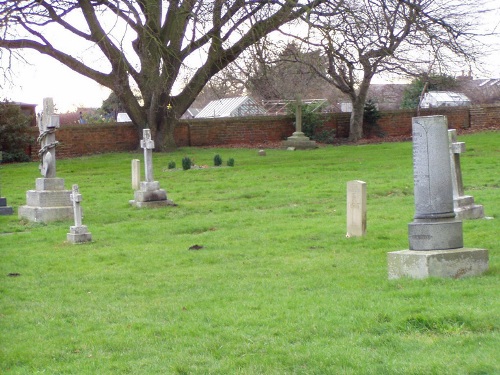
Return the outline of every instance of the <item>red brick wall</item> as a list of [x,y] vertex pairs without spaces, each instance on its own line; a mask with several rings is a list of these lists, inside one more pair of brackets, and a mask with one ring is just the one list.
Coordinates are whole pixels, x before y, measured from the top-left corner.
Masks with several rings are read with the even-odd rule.
[[[290,116],[261,116],[257,117],[210,119],[197,119],[181,120],[174,133],[177,145],[181,147],[192,146],[219,146],[235,144],[251,144],[257,147],[267,143],[278,142],[285,139],[294,132],[294,118]],[[59,158],[63,158],[100,153],[138,150],[140,140],[138,131],[130,124],[87,124],[79,125],[63,126],[57,130],[56,137],[60,143],[57,148],[57,154]],[[422,110],[420,116],[435,115],[447,115],[450,128],[463,129],[473,129],[500,128],[500,106],[479,106],[481,107],[446,108]],[[416,116],[416,112],[411,110],[384,111],[378,122],[380,129],[387,136],[396,136],[411,137],[411,118]],[[350,113],[336,113],[326,115],[325,128],[335,129],[337,137],[343,138],[348,137]],[[36,160],[39,146],[35,144],[31,146],[31,157]],[[33,131],[35,138],[38,134],[36,127]]]

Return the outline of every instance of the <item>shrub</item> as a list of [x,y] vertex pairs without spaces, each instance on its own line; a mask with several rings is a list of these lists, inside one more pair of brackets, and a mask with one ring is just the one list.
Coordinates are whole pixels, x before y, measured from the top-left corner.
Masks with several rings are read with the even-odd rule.
[[170,161],[168,164],[168,169],[174,169],[176,168],[176,164],[175,161]]
[[374,131],[377,136],[382,137],[385,135],[381,130],[378,124],[378,120],[380,119],[381,115],[374,101],[370,99],[365,103],[364,108],[364,124],[366,125],[367,135],[371,135]]
[[190,158],[188,157],[184,157],[182,160],[182,166],[183,170],[189,170],[191,168],[192,164],[192,162]]
[[218,154],[217,153],[214,157],[214,166],[221,166],[223,161],[222,160],[221,156]]
[[227,166],[234,167],[234,162],[235,164],[234,158],[229,158],[227,162]]
[[29,161],[30,157],[26,154],[25,149],[33,140],[33,138],[29,133],[30,117],[22,113],[21,109],[17,106],[4,101],[5,102],[0,103],[0,151],[2,151],[2,162],[25,161]]

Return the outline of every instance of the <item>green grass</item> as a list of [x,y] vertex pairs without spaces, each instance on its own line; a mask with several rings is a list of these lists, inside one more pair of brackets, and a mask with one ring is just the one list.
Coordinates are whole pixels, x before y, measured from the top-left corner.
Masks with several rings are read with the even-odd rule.
[[[58,176],[64,178],[67,189],[77,182],[83,195],[84,223],[92,234],[93,242],[76,246],[65,242],[71,222],[40,224],[25,222],[14,216],[0,216],[0,373],[16,374],[500,374],[499,304],[500,132],[491,132],[460,137],[468,146],[461,159],[465,188],[494,220],[464,221],[464,245],[489,249],[491,269],[481,277],[463,279],[387,280],[387,252],[408,248],[407,226],[414,218],[411,150],[410,142],[360,146],[327,147],[309,151],[268,150],[265,158],[248,149],[184,149],[168,154],[154,154],[155,178],[178,206],[155,209],[133,209],[128,202],[132,198],[130,160],[143,157],[140,152],[92,156],[58,161]],[[357,178],[368,183],[368,232],[364,238],[346,238],[346,182]],[[1,166],[2,194],[14,208],[26,204],[25,195],[38,177],[37,162]],[[168,163],[174,159],[178,167],[185,156],[208,169],[168,170]],[[213,168],[213,157],[235,158],[235,167]],[[188,250],[194,244],[204,247],[198,251]]]

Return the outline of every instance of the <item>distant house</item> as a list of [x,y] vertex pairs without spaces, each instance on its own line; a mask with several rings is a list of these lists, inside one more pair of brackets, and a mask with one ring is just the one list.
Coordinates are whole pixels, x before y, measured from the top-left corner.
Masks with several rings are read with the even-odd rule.
[[461,91],[468,96],[471,100],[473,104],[496,104],[500,103],[500,78],[488,78],[486,79],[472,79],[461,82],[460,87]]
[[196,108],[190,107],[181,117],[181,119],[186,119],[195,118],[196,116],[200,111],[201,110]]
[[211,101],[194,117],[196,118],[210,118],[233,117],[264,115],[266,114],[266,110],[253,99],[247,96],[243,97],[228,98]]
[[37,126],[36,119],[36,104],[31,104],[19,102],[8,102],[8,104],[19,107],[22,113],[27,116],[31,118],[31,126]]
[[424,96],[421,102],[421,108],[445,107],[456,106],[467,106],[471,105],[471,101],[465,94],[461,93],[454,92],[448,91],[432,91],[424,94]]

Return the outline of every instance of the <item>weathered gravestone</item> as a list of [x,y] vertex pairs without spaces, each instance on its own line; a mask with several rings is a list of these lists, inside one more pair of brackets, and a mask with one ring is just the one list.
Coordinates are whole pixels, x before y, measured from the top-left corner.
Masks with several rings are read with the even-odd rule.
[[460,154],[465,152],[465,142],[457,142],[457,133],[455,129],[448,130],[451,169],[453,190],[453,195],[454,211],[458,219],[476,219],[484,217],[484,209],[482,205],[478,205],[474,203],[474,198],[469,195],[465,195],[464,192],[460,160]]
[[[1,178],[1,174],[0,176],[0,215],[12,215],[13,213],[13,209],[11,206],[7,206],[7,201],[5,197],[2,197],[1,186],[2,183]],[[2,153],[0,150],[0,166],[2,162]],[[0,175],[1,173],[1,167],[0,169]]]
[[366,204],[367,198],[367,191],[366,182],[354,180],[347,183],[347,232],[346,237],[357,237],[366,235],[367,219],[367,208]]
[[67,233],[67,241],[73,243],[79,243],[90,242],[92,239],[91,233],[88,231],[87,226],[82,224],[82,209],[81,207],[82,195],[80,194],[78,185],[74,184],[72,188],[71,199],[73,203],[74,217],[75,225],[70,227],[70,233]]
[[140,187],[140,160],[138,159],[133,159],[131,164],[132,172],[132,189],[137,191]]
[[388,253],[388,272],[389,280],[404,277],[416,278],[435,277],[452,277],[456,278],[481,274],[488,269],[488,251],[484,249],[463,248],[463,241],[462,222],[456,219],[453,207],[453,200],[451,170],[448,146],[447,119],[443,116],[414,117],[412,122],[415,212],[414,221],[408,225],[409,241],[409,250],[399,251]]
[[55,132],[59,125],[59,116],[54,114],[54,107],[52,98],[44,98],[43,103],[43,113],[37,119],[40,134],[38,138],[41,148],[39,152],[39,156],[41,161],[39,168],[43,177],[36,179],[36,186],[35,190],[29,190],[26,195],[27,199],[27,204],[19,208],[18,216],[34,222],[46,222],[70,219],[73,215],[73,208],[70,196],[72,191],[64,189],[64,179],[56,177],[56,148],[57,142],[55,138]]
[[151,138],[151,134],[150,129],[143,129],[143,140],[141,140],[141,146],[144,150],[145,180],[140,182],[139,190],[134,191],[134,199],[129,202],[136,207],[157,207],[171,205],[175,205],[173,202],[167,199],[167,195],[165,190],[161,189],[158,181],[154,181],[153,172],[153,165],[152,152],[154,148],[154,142]]
[[313,149],[318,147],[315,141],[309,139],[302,131],[302,102],[299,100],[296,105],[296,131],[282,143],[284,147],[289,150],[302,149]]

